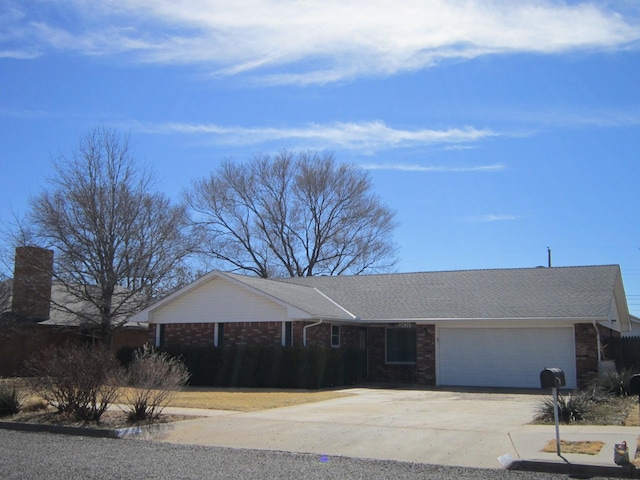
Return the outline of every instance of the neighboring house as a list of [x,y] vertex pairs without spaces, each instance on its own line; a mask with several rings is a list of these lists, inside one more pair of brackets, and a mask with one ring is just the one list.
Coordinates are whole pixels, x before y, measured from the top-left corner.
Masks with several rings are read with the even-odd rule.
[[598,371],[600,337],[617,336],[629,330],[629,315],[620,269],[617,265],[598,266],[435,272],[396,274],[265,279],[215,271],[204,276],[132,317],[129,321],[149,323],[150,339],[156,346],[315,345],[338,348],[356,347],[367,351],[367,380],[383,382],[407,382],[430,385],[540,388],[539,373],[545,367],[559,367],[564,370],[568,388],[575,388]]
[[628,332],[623,332],[622,335],[624,337],[640,337],[640,318],[637,317],[633,315],[630,315],[630,331]]
[[[17,247],[16,252],[14,274],[14,278],[0,282],[0,376],[18,373],[25,359],[50,345],[62,344],[68,340],[93,339],[95,325],[85,322],[82,317],[71,312],[82,312],[85,318],[90,318],[96,307],[72,296],[63,285],[52,281],[53,257],[52,251],[36,247]],[[145,325],[136,324],[120,330],[114,335],[112,349],[116,351],[123,346],[142,346],[147,340],[147,329]]]

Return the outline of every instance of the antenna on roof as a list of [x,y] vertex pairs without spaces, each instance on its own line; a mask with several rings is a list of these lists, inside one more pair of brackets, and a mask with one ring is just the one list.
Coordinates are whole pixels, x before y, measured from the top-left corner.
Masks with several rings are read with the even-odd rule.
[[548,267],[551,268],[552,266],[552,256],[550,247],[547,247],[548,253]]

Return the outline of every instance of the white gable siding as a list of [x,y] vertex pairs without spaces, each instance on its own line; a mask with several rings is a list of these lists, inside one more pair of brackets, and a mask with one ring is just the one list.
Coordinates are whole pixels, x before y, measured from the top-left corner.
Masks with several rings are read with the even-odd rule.
[[285,308],[270,300],[219,278],[215,278],[192,291],[153,311],[150,323],[196,323],[268,321],[272,322],[287,321],[287,314]]
[[608,317],[608,327],[616,330],[620,331],[620,327],[621,321],[619,312],[615,301],[612,301]]

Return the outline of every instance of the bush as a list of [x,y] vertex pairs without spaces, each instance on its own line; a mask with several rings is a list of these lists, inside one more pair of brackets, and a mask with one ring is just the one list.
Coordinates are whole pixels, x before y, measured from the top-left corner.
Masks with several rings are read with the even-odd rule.
[[[583,420],[588,413],[592,404],[588,394],[581,392],[570,394],[565,395],[558,395],[558,410],[559,422],[564,423],[570,423]],[[548,422],[555,422],[553,397],[546,397],[538,408],[536,414],[535,419],[539,421]]]
[[597,382],[591,385],[584,389],[581,393],[590,403],[595,404],[602,404],[610,402],[612,397],[611,393],[603,389]]
[[27,368],[32,377],[30,381],[33,390],[61,413],[69,414],[80,420],[90,420],[98,422],[110,404],[118,398],[118,388],[121,372],[118,362],[108,349],[102,346],[92,346],[84,344],[66,344],[62,347],[51,347],[45,350],[41,354],[27,362]]
[[126,382],[129,387],[123,396],[127,405],[125,409],[129,421],[138,421],[151,420],[157,418],[168,403],[175,392],[184,386],[189,378],[189,372],[181,361],[165,352],[159,352],[149,347],[145,347],[135,352],[126,374]]
[[140,347],[122,346],[116,353],[116,358],[120,363],[123,368],[127,368],[134,358],[135,354]]
[[635,371],[630,369],[624,369],[620,371],[613,371],[605,374],[596,381],[597,387],[604,391],[617,396],[627,396],[629,393],[629,385],[631,377],[635,374]]
[[162,349],[172,355],[181,357],[191,375],[189,382],[191,386],[200,386],[315,389],[357,384],[362,378],[366,361],[364,351],[354,348],[293,347],[273,346],[230,346],[228,347],[175,347]]
[[0,384],[0,417],[4,416],[17,414],[20,410],[25,396],[16,390],[15,386],[10,386],[4,382]]

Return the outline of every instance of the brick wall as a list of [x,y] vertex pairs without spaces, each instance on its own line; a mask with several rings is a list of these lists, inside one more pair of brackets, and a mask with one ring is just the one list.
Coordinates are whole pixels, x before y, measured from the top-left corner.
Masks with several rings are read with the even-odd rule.
[[359,347],[359,332],[362,327],[354,326],[340,325],[340,347]]
[[[307,329],[307,346],[319,346],[326,347],[331,345],[331,325],[328,323],[322,323],[322,324],[311,327]],[[314,322],[306,324],[309,325]]]
[[305,324],[304,322],[293,322],[292,327],[292,346],[303,346],[303,328]]
[[[61,347],[70,342],[88,341],[86,337],[81,336],[76,329],[63,330],[58,328],[40,325],[24,324],[0,336],[0,376],[24,375],[24,362],[33,356],[50,347]],[[141,347],[148,341],[147,331],[142,329],[124,329],[114,332],[113,337],[112,352],[117,353],[118,349],[124,346]]]
[[224,346],[245,345],[272,346],[277,346],[282,345],[282,322],[240,322],[236,323],[224,323]]
[[[112,342],[112,350],[115,354],[121,348],[126,347],[139,348],[149,341],[147,330],[139,328],[124,328],[114,332]],[[154,346],[154,340],[148,343]]]
[[[241,345],[278,346],[282,344],[282,322],[235,322],[224,324],[223,346],[230,346]],[[177,324],[164,324],[164,346],[170,347],[175,346],[190,346],[194,347],[213,346],[214,342],[214,323],[177,323]],[[302,326],[298,326],[294,323],[293,327],[294,339],[294,345],[302,343]],[[151,344],[155,344],[155,325],[149,329],[148,340]]]
[[[214,323],[179,323],[177,324],[166,324],[163,326],[164,330],[164,342],[162,346],[170,347],[185,346],[198,347],[209,346],[213,346],[214,340]],[[154,341],[155,343],[155,328],[152,328]]]
[[30,320],[44,320],[49,318],[51,297],[53,264],[53,251],[37,247],[30,247],[25,246],[16,248],[13,287],[12,309],[20,318]]
[[578,324],[574,325],[577,382],[579,388],[585,386],[593,377],[597,375],[598,367],[598,360],[597,337],[593,324]]
[[418,325],[416,335],[417,339],[416,366],[416,379],[417,383],[427,385],[436,385],[436,346],[435,325]]

